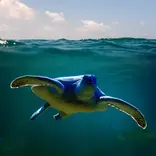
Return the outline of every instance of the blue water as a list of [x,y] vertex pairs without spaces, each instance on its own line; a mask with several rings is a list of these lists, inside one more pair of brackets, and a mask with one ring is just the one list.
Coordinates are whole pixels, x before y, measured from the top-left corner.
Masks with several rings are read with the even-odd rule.
[[[156,156],[155,148],[156,144],[156,82],[156,40],[131,38],[117,38],[115,39],[103,39],[95,40],[91,39],[85,40],[68,40],[64,39],[56,40],[8,40],[6,44],[0,44],[0,122],[0,156],[29,156],[27,155],[48,156],[52,155],[55,156],[114,156],[118,155],[127,156],[138,156],[145,155]],[[144,115],[147,121],[147,128],[143,130],[127,115],[113,108],[108,109],[106,112],[87,113],[81,114],[76,114],[60,121],[55,121],[52,116],[58,112],[52,109],[47,110],[44,114],[34,121],[29,120],[30,116],[40,107],[44,104],[44,101],[34,95],[29,87],[14,89],[9,88],[12,80],[19,76],[26,75],[38,75],[54,77],[80,75],[85,73],[92,74],[96,74],[98,85],[105,94],[123,99],[129,102],[139,109]]]

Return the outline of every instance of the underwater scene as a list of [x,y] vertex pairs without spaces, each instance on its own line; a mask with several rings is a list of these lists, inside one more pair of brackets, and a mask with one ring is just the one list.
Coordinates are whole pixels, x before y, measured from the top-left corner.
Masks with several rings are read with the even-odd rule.
[[[95,39],[73,40],[62,39],[56,40],[1,40],[0,43],[0,133],[0,156],[91,156],[148,156],[156,156],[156,65],[156,40],[152,39],[138,38],[110,38],[106,39]],[[34,120],[30,120],[31,115],[47,102],[40,98],[33,93],[30,86],[15,88],[11,88],[11,82],[18,77],[28,75],[40,76],[52,78],[84,75],[86,74],[92,74],[96,76],[97,85],[105,95],[115,97],[126,101],[132,105],[141,112],[147,124],[144,128],[138,125],[135,118],[135,111],[131,112],[129,107],[123,111],[124,106],[120,105],[118,109],[112,105],[108,105],[108,109],[104,111],[84,112],[78,112],[60,120],[55,120],[54,117],[60,111],[52,107],[46,110]],[[128,113],[132,113],[131,117]]]

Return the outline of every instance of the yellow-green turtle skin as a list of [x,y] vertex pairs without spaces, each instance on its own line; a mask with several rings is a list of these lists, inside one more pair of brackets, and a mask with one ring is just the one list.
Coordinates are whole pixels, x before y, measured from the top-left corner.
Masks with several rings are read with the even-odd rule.
[[55,118],[58,117],[61,119],[63,119],[76,113],[86,113],[91,112],[104,111],[108,109],[109,107],[113,107],[120,111],[125,113],[130,116],[136,122],[138,126],[144,129],[147,127],[147,123],[145,118],[144,116],[139,109],[135,107],[129,103],[121,99],[109,96],[106,96],[98,87],[96,83],[96,79],[94,75],[87,75],[72,76],[66,77],[52,78],[41,76],[24,75],[13,80],[10,87],[13,88],[17,88],[27,86],[31,86],[32,92],[37,96],[44,100],[45,100],[49,107],[56,109],[59,113],[54,116]]

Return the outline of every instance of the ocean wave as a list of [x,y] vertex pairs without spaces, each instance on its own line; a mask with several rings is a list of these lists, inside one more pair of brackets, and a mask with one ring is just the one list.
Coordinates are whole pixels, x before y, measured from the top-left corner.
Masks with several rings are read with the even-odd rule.
[[[94,39],[74,40],[61,39],[57,40],[6,40],[6,42],[0,42],[0,52],[14,53],[23,54],[29,54],[48,53],[60,55],[82,55],[86,56],[91,55],[91,56],[102,55],[114,55],[119,56],[138,55],[146,55],[144,54],[152,55],[156,56],[156,40],[152,39],[134,38],[109,38],[105,39],[104,38],[100,39]],[[0,40],[3,41],[5,40]]]

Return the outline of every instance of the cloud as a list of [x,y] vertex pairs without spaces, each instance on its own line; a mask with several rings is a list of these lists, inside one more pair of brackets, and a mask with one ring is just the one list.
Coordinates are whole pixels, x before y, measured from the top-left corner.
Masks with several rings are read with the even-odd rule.
[[[110,22],[109,24],[96,21],[91,19],[89,20],[85,19],[80,21],[75,21],[73,24],[72,21],[68,21],[65,13],[61,12],[56,12],[52,10],[45,10],[41,12],[32,8],[19,0],[0,0],[0,37],[7,39],[44,39],[56,39],[61,38],[74,39],[95,38],[118,37],[126,37],[130,36],[137,37],[143,35],[149,37],[154,35],[155,28],[153,24],[151,27],[153,29],[144,30],[146,27],[143,26],[146,24],[144,21],[138,21],[138,26],[133,23],[123,23],[119,25],[119,22],[117,21]],[[74,25],[78,22],[80,22],[80,25]]]
[[4,23],[0,25],[1,38],[12,39],[39,39],[37,38],[54,39],[64,38],[73,39],[81,39],[86,37],[93,38],[105,37],[105,33],[109,30],[111,29],[109,25],[107,25],[90,20],[81,20],[82,26],[81,26],[77,28],[70,22],[69,23],[65,17],[63,12],[55,12],[49,11],[39,12],[23,3],[19,0],[0,0],[0,23]]
[[9,27],[5,24],[1,24],[3,25],[0,25],[0,31],[4,31],[8,30]]
[[45,15],[49,16],[52,20],[52,21],[57,22],[64,22],[65,20],[65,18],[63,12],[58,13],[54,12],[45,11]]
[[44,25],[46,26],[43,26],[43,29],[47,31],[51,31],[52,29],[52,27],[48,25]]
[[11,18],[23,20],[29,20],[34,18],[34,9],[30,8],[26,5],[18,0],[0,0],[0,16],[6,18]]
[[99,38],[108,37],[109,35],[109,33],[112,28],[108,25],[101,23],[96,22],[91,20],[81,20],[81,21],[83,25],[83,26],[76,28],[77,33],[78,31],[78,36],[81,38]]
[[81,20],[81,21],[83,24],[83,26],[79,28],[77,28],[78,31],[83,32],[100,32],[98,31],[102,32],[106,32],[106,31],[111,29],[112,28],[108,25],[104,25],[103,23],[98,23],[94,21],[90,20]]
[[0,34],[2,38],[11,39],[36,39],[40,38],[51,39],[65,38],[72,39],[93,38],[96,38],[109,37],[113,34],[111,34],[112,28],[108,25],[101,22],[94,21],[92,20],[81,20],[81,24],[80,26],[76,26],[72,25],[72,22],[68,21],[63,12],[55,12],[47,10],[43,12],[39,12],[36,10],[28,6],[19,0],[0,0],[0,30],[1,34]]
[[113,21],[112,24],[117,25],[120,23],[117,21]]
[[140,25],[144,26],[145,24],[146,23],[142,21],[141,23],[140,21]]

